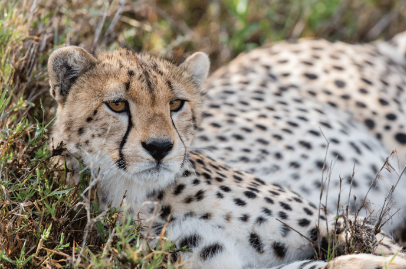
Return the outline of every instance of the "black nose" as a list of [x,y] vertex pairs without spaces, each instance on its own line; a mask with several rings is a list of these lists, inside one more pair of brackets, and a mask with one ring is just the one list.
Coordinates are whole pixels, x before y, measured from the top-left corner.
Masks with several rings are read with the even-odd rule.
[[170,152],[173,147],[173,143],[170,141],[162,141],[154,140],[147,143],[143,142],[141,143],[143,147],[144,148],[145,148],[154,159],[159,162],[161,160]]

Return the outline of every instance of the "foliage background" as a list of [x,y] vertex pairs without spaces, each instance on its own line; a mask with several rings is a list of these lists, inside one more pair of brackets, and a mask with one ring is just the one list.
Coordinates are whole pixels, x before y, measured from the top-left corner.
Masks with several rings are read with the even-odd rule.
[[[195,51],[203,51],[209,54],[212,62],[212,71],[227,63],[240,53],[269,42],[304,37],[311,37],[352,42],[368,42],[381,38],[389,39],[397,33],[406,30],[406,1],[402,0],[174,0],[51,0],[0,0],[0,164],[0,267],[10,268],[23,267],[69,267],[72,261],[75,267],[172,268],[185,266],[180,258],[175,263],[171,255],[181,252],[163,238],[156,244],[146,247],[145,239],[139,234],[140,223],[128,221],[119,225],[115,220],[120,213],[114,211],[103,214],[98,211],[96,190],[83,192],[92,177],[89,173],[84,173],[81,185],[74,188],[66,187],[65,178],[68,171],[63,167],[55,167],[50,160],[59,151],[50,151],[47,140],[49,129],[48,124],[54,118],[55,102],[50,98],[46,67],[48,57],[53,49],[66,45],[79,45],[91,52],[122,47],[163,57],[179,62]],[[129,229],[129,233],[122,232]]]

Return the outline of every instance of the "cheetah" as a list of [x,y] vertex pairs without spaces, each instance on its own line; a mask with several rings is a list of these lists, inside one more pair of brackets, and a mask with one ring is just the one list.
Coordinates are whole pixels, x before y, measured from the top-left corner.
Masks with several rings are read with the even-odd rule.
[[[267,182],[279,184],[301,194],[315,204],[320,204],[320,189],[322,184],[327,190],[321,202],[335,211],[341,192],[341,206],[344,198],[346,205],[350,192],[352,208],[357,208],[370,187],[368,212],[379,211],[390,189],[397,181],[406,162],[406,58],[406,32],[398,35],[388,42],[381,41],[368,44],[350,44],[313,39],[301,39],[294,41],[284,41],[268,45],[240,55],[228,65],[218,70],[210,77],[205,86],[205,106],[203,110],[203,121],[197,134],[194,146],[202,151],[208,156],[259,177]],[[400,208],[400,213],[394,216],[391,222],[393,229],[403,220],[399,216],[406,216],[406,204],[402,193],[406,188],[406,176],[402,177],[393,196],[394,209]],[[389,160],[395,171],[388,173],[385,168],[379,173],[392,150],[396,150],[399,163],[394,157]],[[352,196],[358,198],[354,203]]]
[[[326,221],[335,221],[335,216],[320,214],[320,224],[317,206],[295,193],[277,184],[272,184],[252,175],[220,163],[200,152],[191,150],[192,141],[201,121],[202,97],[202,87],[208,73],[210,63],[205,53],[195,53],[178,66],[164,60],[145,55],[138,55],[124,49],[92,55],[78,47],[69,46],[55,50],[49,58],[48,67],[51,94],[58,104],[52,135],[52,144],[64,143],[70,154],[65,156],[67,165],[73,172],[83,169],[78,160],[87,168],[97,172],[97,189],[100,200],[100,208],[104,210],[110,205],[118,208],[122,201],[128,213],[141,216],[146,222],[151,236],[158,236],[164,228],[169,239],[175,241],[178,247],[188,246],[193,252],[182,254],[183,259],[189,261],[189,268],[337,268],[382,268],[390,263],[391,268],[405,268],[406,262],[401,252],[391,262],[392,256],[400,248],[383,233],[377,235],[377,240],[383,240],[371,254],[341,256],[329,262],[311,260],[313,253],[312,244],[319,242],[318,232],[323,239],[329,236]],[[339,243],[343,241],[343,236],[347,233],[337,229]],[[76,172],[71,179],[77,182],[79,176]]]

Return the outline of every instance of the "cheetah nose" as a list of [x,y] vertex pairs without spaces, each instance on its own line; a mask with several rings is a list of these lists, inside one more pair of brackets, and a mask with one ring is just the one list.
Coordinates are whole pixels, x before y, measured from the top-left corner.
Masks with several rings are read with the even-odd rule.
[[144,149],[146,149],[151,156],[157,161],[159,162],[161,160],[171,151],[173,147],[173,143],[170,141],[165,141],[153,140],[147,143],[143,142],[141,143]]

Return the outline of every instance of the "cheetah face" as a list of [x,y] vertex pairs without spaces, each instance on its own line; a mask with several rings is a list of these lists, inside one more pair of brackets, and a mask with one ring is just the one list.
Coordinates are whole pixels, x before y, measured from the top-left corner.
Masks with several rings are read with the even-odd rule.
[[95,58],[79,47],[66,47],[54,51],[49,60],[49,69],[51,93],[58,103],[57,118],[53,134],[54,140],[64,142],[71,153],[83,160],[85,164],[101,170],[104,174],[119,175],[130,180],[135,180],[142,184],[156,184],[164,186],[171,182],[187,162],[187,154],[200,119],[201,87],[208,73],[209,63],[208,57],[203,53],[195,53],[180,66],[176,66],[168,62],[147,56],[136,55],[124,50],[101,53]]

